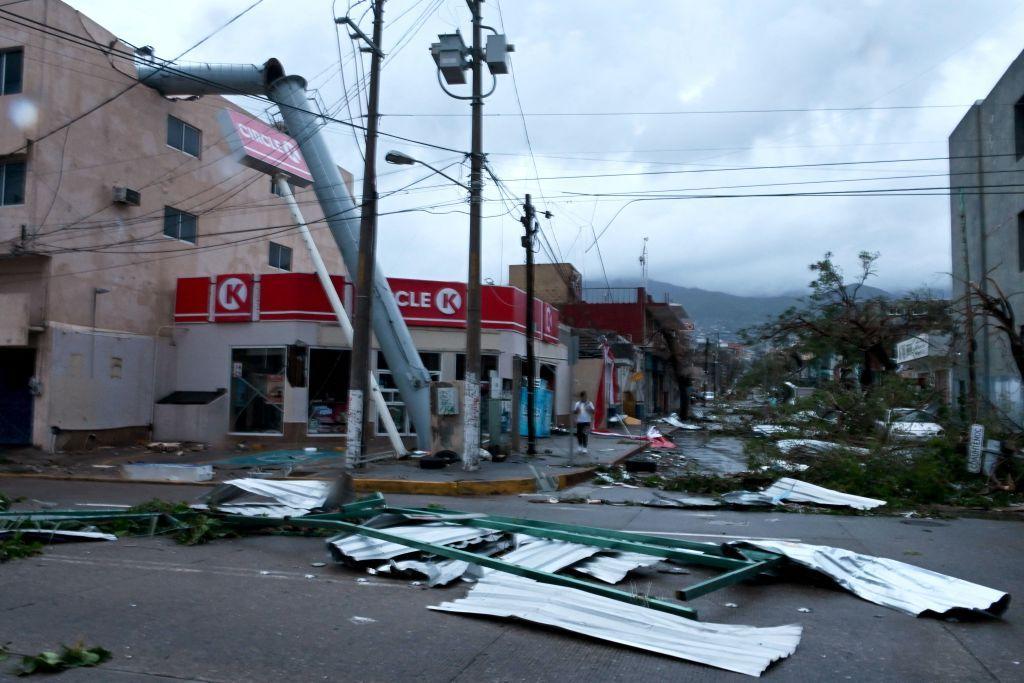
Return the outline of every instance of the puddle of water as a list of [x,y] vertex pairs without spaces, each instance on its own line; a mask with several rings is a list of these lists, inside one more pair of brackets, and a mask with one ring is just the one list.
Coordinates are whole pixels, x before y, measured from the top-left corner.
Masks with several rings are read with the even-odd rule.
[[719,436],[697,432],[676,432],[671,438],[688,461],[695,463],[701,471],[717,474],[729,474],[747,471],[747,458],[743,451],[745,439],[731,436]]

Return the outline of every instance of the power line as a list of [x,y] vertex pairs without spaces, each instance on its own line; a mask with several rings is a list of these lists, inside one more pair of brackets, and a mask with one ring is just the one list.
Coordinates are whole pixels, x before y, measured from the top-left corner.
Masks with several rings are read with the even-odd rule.
[[[106,54],[112,54],[134,63],[136,55],[118,50],[38,21],[0,9],[0,13],[29,22],[28,24],[9,19],[13,23],[43,33],[52,37],[78,43]],[[274,102],[265,96],[233,90],[221,83],[203,78],[193,73],[186,72],[171,66],[172,61],[162,61],[159,70],[182,76],[198,82],[222,88],[225,94],[245,97],[278,107],[291,106]],[[417,145],[465,155],[465,151],[381,131],[380,135]],[[317,116],[326,121],[358,129],[365,130],[365,126],[322,113]],[[91,110],[79,115],[65,126],[101,107],[102,103]],[[125,92],[138,84],[134,82]],[[56,129],[46,135],[50,135],[60,129]],[[124,44],[128,45],[127,41],[121,40]],[[9,154],[16,154],[17,150]]]
[[[534,112],[518,113],[492,112],[483,115],[495,118],[526,117],[597,117],[723,115],[751,114],[795,113],[877,111],[882,110],[908,110],[958,108],[973,106],[970,104],[924,104],[914,105],[861,106],[847,107],[795,107],[773,108],[721,109],[686,110],[660,110],[555,112]],[[449,112],[420,112],[418,113],[386,113],[381,116],[396,118],[429,117],[434,118],[465,117],[465,113]]]
[[[120,91],[107,98],[61,125],[35,138],[32,142],[37,143],[70,126],[117,99],[144,81],[140,80],[132,83]],[[217,33],[233,23],[238,19],[263,2],[265,0],[256,0],[256,1],[205,36],[177,56],[175,61],[181,58],[204,43]],[[0,7],[0,12],[9,16],[27,20],[36,23],[40,23],[9,11]],[[27,143],[9,154],[15,154],[23,149],[27,149]],[[111,48],[108,52],[114,52]]]

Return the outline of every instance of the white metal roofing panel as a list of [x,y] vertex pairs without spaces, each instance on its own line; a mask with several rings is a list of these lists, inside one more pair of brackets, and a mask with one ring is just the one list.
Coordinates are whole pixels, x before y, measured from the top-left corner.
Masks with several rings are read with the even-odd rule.
[[[463,547],[474,542],[499,538],[500,533],[462,525],[426,524],[422,525],[392,526],[386,529],[387,533],[422,542],[455,547]],[[336,559],[346,558],[358,562],[376,560],[386,560],[403,555],[422,552],[420,550],[401,544],[353,534],[348,536],[331,538],[326,543]]]
[[749,540],[734,545],[751,547],[783,555],[795,562],[827,575],[843,587],[866,600],[913,615],[920,615],[925,613],[942,615],[952,610],[960,609],[983,612],[995,616],[1005,611],[1011,598],[1007,593],[895,560],[856,553],[840,548],[783,541]]
[[607,583],[614,584],[623,580],[629,572],[642,567],[650,566],[661,562],[664,558],[632,552],[617,552],[608,554],[599,554],[574,566],[574,570],[587,574]]
[[465,597],[429,608],[434,610],[516,618],[579,633],[599,639],[758,677],[774,661],[792,654],[799,643],[802,629],[798,624],[764,628],[700,622],[565,587],[549,585],[500,572],[492,572],[474,586]]

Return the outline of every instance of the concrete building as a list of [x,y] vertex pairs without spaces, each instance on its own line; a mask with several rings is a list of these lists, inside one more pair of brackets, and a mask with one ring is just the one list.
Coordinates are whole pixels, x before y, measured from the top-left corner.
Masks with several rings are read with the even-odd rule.
[[[621,394],[616,410],[637,418],[672,412],[686,413],[695,374],[691,344],[694,327],[682,304],[654,300],[643,287],[584,288],[581,274],[569,262],[535,265],[535,295],[558,308],[563,323],[579,331],[580,360],[575,369],[572,391],[574,396],[585,390],[591,397],[596,394],[602,363],[598,349],[601,339],[612,346]],[[509,266],[509,282],[518,287],[525,287],[525,266]]]
[[[977,283],[986,291],[995,295],[999,289],[1009,297],[1017,320],[1024,321],[1024,199],[1020,188],[1024,180],[1024,56],[1023,52],[1013,62],[988,95],[974,104],[949,136],[953,302],[963,301],[968,280]],[[975,320],[976,364],[979,396],[987,398],[983,410],[989,406],[1020,424],[1024,419],[1024,388],[1003,334],[979,318]],[[967,393],[966,344],[961,341],[956,346],[953,394],[963,403]]]
[[[102,27],[58,0],[39,0],[16,7],[26,21],[0,20],[0,229],[0,444],[29,444],[48,449],[69,449],[148,438],[195,439],[221,445],[257,438],[284,445],[318,435],[340,439],[340,388],[347,387],[347,349],[331,316],[324,314],[322,291],[309,287],[313,266],[283,199],[273,192],[269,176],[240,164],[222,122],[224,111],[246,112],[221,96],[172,100],[137,84],[131,49]],[[457,306],[443,305],[434,297],[433,314],[405,316],[433,376],[456,380],[465,343]],[[514,359],[525,354],[525,295],[512,288],[499,288],[512,307],[484,336],[483,348],[498,381],[511,383]],[[295,195],[329,271],[343,284],[347,272],[311,190],[296,189]],[[556,387],[567,370],[557,317],[537,301],[541,370]],[[446,288],[450,305],[464,284],[392,281],[400,307],[423,312],[427,298]],[[409,432],[385,363],[373,364],[403,430]],[[568,414],[567,395],[555,402]],[[352,176],[343,172],[350,192]]]

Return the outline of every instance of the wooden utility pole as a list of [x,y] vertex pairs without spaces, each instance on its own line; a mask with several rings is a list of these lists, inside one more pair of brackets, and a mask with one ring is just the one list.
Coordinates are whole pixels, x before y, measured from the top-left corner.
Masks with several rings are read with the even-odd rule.
[[359,250],[355,291],[355,305],[347,417],[347,466],[352,467],[361,466],[367,438],[367,422],[370,399],[369,382],[371,343],[371,329],[377,222],[376,156],[379,116],[380,67],[383,55],[381,48],[384,0],[374,0],[373,38],[366,50],[372,52],[370,72],[360,226]]
[[966,228],[966,220],[963,193],[961,190],[959,213],[960,223],[961,243],[963,255],[965,294],[964,303],[966,347],[968,374],[968,386],[967,393],[968,413],[972,423],[977,422],[978,416],[977,384],[976,369],[976,348],[977,344],[975,335],[973,305],[973,293],[971,288],[970,264]]

